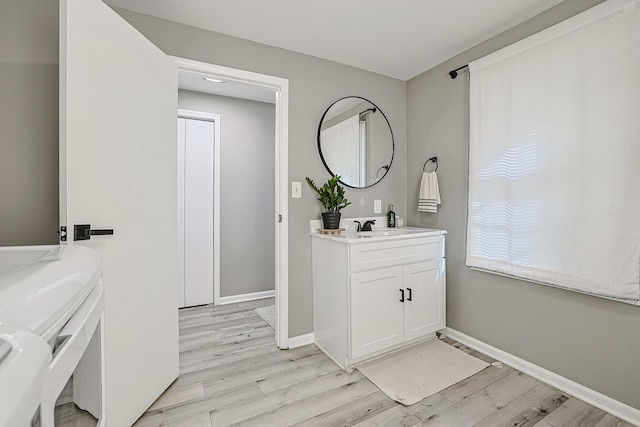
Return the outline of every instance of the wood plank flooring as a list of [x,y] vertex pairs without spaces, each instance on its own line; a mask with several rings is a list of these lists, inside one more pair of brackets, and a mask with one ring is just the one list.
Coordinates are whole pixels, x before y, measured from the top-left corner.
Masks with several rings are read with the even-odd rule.
[[[150,427],[289,426],[461,426],[612,427],[627,427],[631,425],[505,365],[501,368],[490,366],[479,373],[409,407],[402,406],[389,398],[358,371],[349,375],[342,371],[314,345],[288,350],[280,350],[275,347],[273,330],[254,312],[255,308],[273,304],[273,298],[215,307],[205,306],[180,310],[180,376],[136,423],[134,427]],[[448,338],[443,341],[490,363],[495,361]],[[77,422],[70,425],[76,427],[87,425]]]

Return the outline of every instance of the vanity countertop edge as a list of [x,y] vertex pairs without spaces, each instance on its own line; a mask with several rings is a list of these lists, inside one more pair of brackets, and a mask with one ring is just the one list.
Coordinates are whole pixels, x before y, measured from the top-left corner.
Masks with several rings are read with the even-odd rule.
[[[406,234],[371,236],[366,235],[367,232],[363,232],[357,233],[352,230],[346,230],[339,234],[324,234],[317,231],[311,231],[310,233],[311,237],[316,238],[330,240],[346,244],[363,244],[375,242],[380,242],[402,240],[429,237],[443,235],[447,234],[447,230],[415,227],[404,227],[397,230],[410,230],[410,232]],[[381,230],[374,228],[374,232]]]

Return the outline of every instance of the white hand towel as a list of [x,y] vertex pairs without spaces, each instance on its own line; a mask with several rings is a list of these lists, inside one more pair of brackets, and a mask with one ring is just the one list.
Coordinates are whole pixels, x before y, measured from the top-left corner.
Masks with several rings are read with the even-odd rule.
[[441,203],[438,181],[436,172],[423,172],[418,201],[418,212],[437,213],[437,205]]

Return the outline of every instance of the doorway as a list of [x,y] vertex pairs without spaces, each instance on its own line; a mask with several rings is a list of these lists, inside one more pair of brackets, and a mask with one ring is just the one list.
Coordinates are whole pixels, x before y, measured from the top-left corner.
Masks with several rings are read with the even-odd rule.
[[[274,197],[273,228],[275,236],[274,243],[275,255],[274,259],[275,303],[276,318],[275,337],[276,345],[280,348],[288,348],[288,198],[288,80],[276,77],[174,57],[180,72],[184,72],[233,83],[240,83],[246,86],[270,90],[274,98],[275,108],[275,154],[272,159],[265,159],[265,161],[272,161],[274,165]],[[237,301],[232,300],[222,301],[219,292],[214,298],[214,304]],[[214,267],[214,278],[217,270],[219,276],[220,269]],[[247,260],[248,266],[252,260]],[[242,224],[233,224],[234,227]],[[217,253],[220,253],[219,247]]]

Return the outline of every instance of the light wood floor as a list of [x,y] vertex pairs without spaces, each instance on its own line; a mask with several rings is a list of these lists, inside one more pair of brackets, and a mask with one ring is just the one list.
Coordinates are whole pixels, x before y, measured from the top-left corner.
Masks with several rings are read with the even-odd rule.
[[[283,351],[274,346],[274,331],[252,310],[258,307],[273,304],[273,298],[215,307],[205,306],[180,310],[180,376],[138,421],[134,426],[213,427],[232,425],[253,426],[440,426],[518,426],[557,427],[565,426],[626,427],[631,425],[507,366],[500,368],[493,366],[410,407],[405,407],[391,400],[357,371],[349,375],[342,371],[314,345]],[[446,338],[448,343],[490,363],[494,360]],[[81,411],[75,422],[68,414],[68,426],[78,427],[87,425],[80,421]]]

